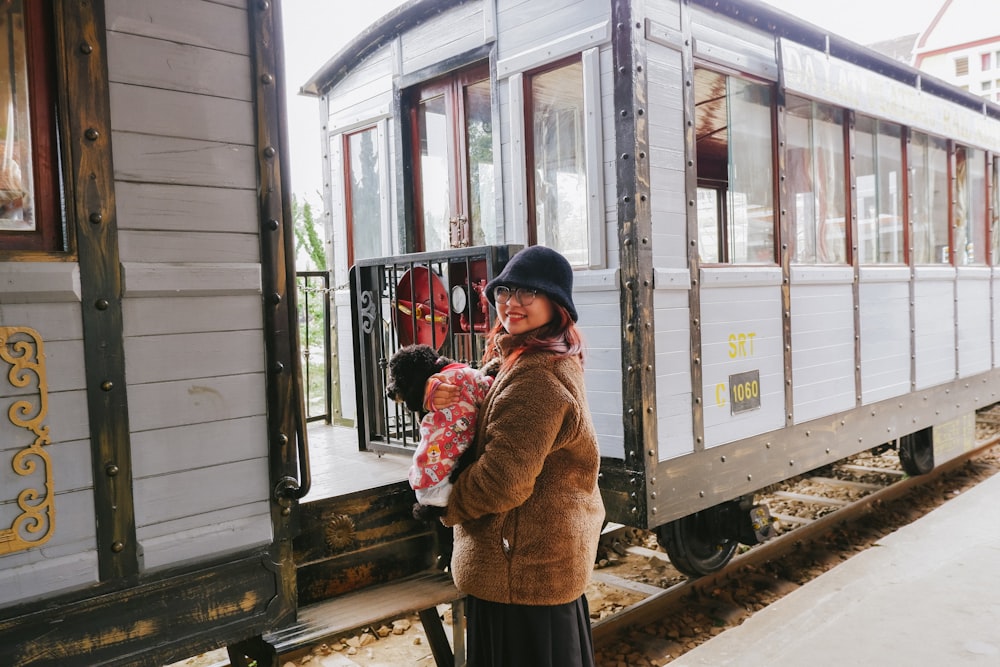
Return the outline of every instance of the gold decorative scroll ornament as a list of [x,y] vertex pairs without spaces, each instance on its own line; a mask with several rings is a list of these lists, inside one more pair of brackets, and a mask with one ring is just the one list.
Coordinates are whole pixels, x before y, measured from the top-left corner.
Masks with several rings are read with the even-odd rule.
[[[41,336],[33,329],[25,327],[0,327],[0,357],[9,367],[7,375],[9,384],[15,391],[0,391],[15,401],[8,408],[8,417],[11,424],[29,431],[32,441],[14,453],[10,466],[16,475],[27,479],[20,486],[5,480],[0,488],[0,516],[8,516],[11,501],[15,502],[17,515],[9,528],[0,529],[0,556],[45,544],[54,533],[55,523],[54,490],[50,457],[43,447],[50,443],[49,428],[42,423],[47,414],[48,400],[44,350]],[[7,449],[8,442],[0,442],[0,449]],[[16,499],[7,495],[17,491]],[[29,389],[27,396],[20,390]],[[39,488],[44,481],[44,491]]]

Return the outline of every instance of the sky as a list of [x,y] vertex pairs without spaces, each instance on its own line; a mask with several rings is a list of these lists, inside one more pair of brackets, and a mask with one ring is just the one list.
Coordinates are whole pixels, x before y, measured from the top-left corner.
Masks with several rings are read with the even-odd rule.
[[[401,4],[405,0],[283,0],[282,9],[288,97],[287,101],[292,190],[299,199],[306,199],[321,208],[322,172],[319,107],[318,98],[298,95],[299,88],[354,37],[382,16]],[[765,0],[768,4],[832,32],[864,44],[920,32],[928,25],[945,0]]]

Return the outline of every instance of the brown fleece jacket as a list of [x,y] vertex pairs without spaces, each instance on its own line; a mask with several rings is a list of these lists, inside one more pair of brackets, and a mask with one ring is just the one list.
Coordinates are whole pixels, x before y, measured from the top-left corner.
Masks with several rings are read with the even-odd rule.
[[[585,395],[582,367],[575,358],[561,358],[542,351],[521,355],[510,368],[500,371],[481,408],[475,448],[477,459],[457,478],[442,522],[455,527],[452,569],[456,586],[465,593],[487,601],[527,605],[556,605],[573,601],[584,594],[593,566],[605,514],[597,482],[600,458],[596,437]],[[519,337],[507,336],[498,340],[505,357],[520,342]]]

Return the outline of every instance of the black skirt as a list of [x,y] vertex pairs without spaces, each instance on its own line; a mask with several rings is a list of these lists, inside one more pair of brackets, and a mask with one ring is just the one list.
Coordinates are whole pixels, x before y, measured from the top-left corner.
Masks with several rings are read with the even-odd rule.
[[585,596],[567,604],[552,606],[536,606],[495,603],[467,596],[466,603],[468,667],[596,667],[588,604]]

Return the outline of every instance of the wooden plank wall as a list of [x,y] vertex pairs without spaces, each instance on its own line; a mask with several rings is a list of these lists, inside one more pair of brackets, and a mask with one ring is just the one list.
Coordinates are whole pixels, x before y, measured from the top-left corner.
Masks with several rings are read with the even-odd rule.
[[791,273],[791,329],[793,372],[794,422],[801,423],[852,408],[856,405],[853,299],[853,269],[849,266],[836,267],[794,267]]
[[[57,263],[30,265],[16,263],[12,268],[6,264],[2,273],[15,270],[19,273],[4,275],[5,290],[0,293],[0,326],[27,326],[37,330],[44,344],[45,373],[48,384],[47,415],[43,422],[49,429],[51,443],[44,446],[51,463],[55,497],[55,530],[43,547],[13,553],[0,557],[0,607],[19,601],[29,600],[97,581],[96,527],[94,517],[93,482],[90,461],[89,426],[84,375],[78,277],[73,264]],[[43,490],[41,471],[26,478],[14,473],[11,462],[15,452],[30,444],[35,438],[28,430],[12,425],[6,414],[14,401],[27,399],[36,410],[38,406],[38,387],[34,379],[28,387],[17,389],[7,382],[8,364],[0,362],[0,475],[0,527],[7,529],[21,512],[14,504],[18,491],[28,487]],[[20,300],[49,300],[42,303],[16,303]],[[37,280],[47,275],[50,280]]]
[[126,288],[123,306],[138,538],[147,570],[271,541],[265,412],[264,357],[256,187],[257,183],[252,78],[245,0],[218,2],[183,0],[184,11],[155,0],[107,0],[108,46],[114,156],[121,252]]

